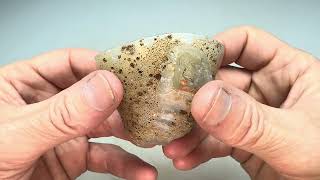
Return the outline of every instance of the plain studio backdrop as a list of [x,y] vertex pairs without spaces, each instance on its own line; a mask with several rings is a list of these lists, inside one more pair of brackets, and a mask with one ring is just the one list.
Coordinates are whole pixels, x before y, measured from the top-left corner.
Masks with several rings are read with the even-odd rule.
[[[61,0],[51,1],[43,1],[37,0],[23,1],[1,0],[0,5],[0,65],[13,62],[20,59],[25,59],[53,49],[68,47],[81,47],[95,49],[100,51],[117,46],[121,43],[147,36],[170,32],[187,32],[211,36],[230,27],[245,24],[254,25],[273,33],[281,39],[296,47],[305,50],[320,58],[320,45],[319,41],[320,25],[320,1],[273,0],[265,1],[222,1],[203,1],[199,0],[189,1],[124,1],[83,0],[65,1]],[[129,143],[113,138],[101,138],[93,141],[117,144],[126,150],[140,157],[155,166],[159,171],[159,180],[191,180],[196,179],[209,180],[245,180],[249,179],[238,163],[229,158],[213,159],[191,171],[183,172],[175,170],[170,160],[166,159],[162,153],[160,146],[150,149],[141,149]],[[103,180],[119,179],[111,175],[91,173],[89,172],[82,175],[78,180],[94,179]]]

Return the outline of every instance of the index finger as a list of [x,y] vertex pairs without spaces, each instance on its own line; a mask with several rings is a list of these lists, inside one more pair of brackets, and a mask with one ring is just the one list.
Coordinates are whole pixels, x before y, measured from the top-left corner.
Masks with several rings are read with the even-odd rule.
[[230,64],[234,62],[247,69],[248,70],[258,70],[267,65],[276,55],[279,49],[283,47],[288,47],[288,45],[278,39],[274,36],[268,33],[253,27],[247,26],[240,26],[242,27],[237,27],[218,34],[215,37],[215,39],[221,42],[225,47],[225,52],[224,57],[222,62],[222,66]]
[[96,64],[93,58],[96,56],[97,52],[93,50],[78,48],[69,48],[67,49],[61,49],[48,52],[32,58],[29,62],[33,69],[43,78],[54,85],[62,89],[64,89],[70,86],[81,79],[85,76],[94,71],[97,70]]

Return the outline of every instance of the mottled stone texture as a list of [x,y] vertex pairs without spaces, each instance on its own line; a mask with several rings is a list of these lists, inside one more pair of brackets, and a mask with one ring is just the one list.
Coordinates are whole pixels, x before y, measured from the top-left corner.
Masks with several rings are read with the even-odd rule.
[[101,69],[108,70],[115,73],[122,82],[124,86],[124,98],[118,109],[124,122],[125,128],[128,132],[133,143],[141,147],[159,144],[165,144],[186,134],[192,129],[194,122],[190,110],[191,101],[193,96],[200,87],[207,82],[213,79],[216,73],[223,56],[224,48],[222,44],[214,40],[210,40],[204,37],[191,34],[177,33],[167,34],[141,39],[104,52],[96,56],[97,65]]

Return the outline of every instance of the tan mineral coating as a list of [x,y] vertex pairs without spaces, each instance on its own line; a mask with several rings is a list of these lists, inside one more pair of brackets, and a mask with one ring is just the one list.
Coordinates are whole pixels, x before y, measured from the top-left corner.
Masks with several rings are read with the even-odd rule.
[[[186,44],[180,36],[176,38],[175,34],[169,34],[152,37],[151,42],[149,38],[146,44],[144,38],[125,45],[112,52],[107,51],[96,56],[97,65],[99,69],[108,70],[116,74],[124,86],[124,97],[118,109],[123,120],[125,128],[128,132],[131,141],[138,146],[146,146],[158,144],[165,144],[190,132],[194,124],[194,121],[191,115],[190,109],[191,99],[188,103],[189,107],[187,111],[182,111],[175,114],[177,118],[170,124],[166,124],[167,128],[163,128],[157,123],[155,123],[155,116],[158,112],[157,90],[161,77],[161,73],[165,67],[163,63],[168,60],[167,56],[169,51],[174,47],[178,45]],[[224,46],[215,40],[209,40],[205,38],[195,38],[189,45],[200,49],[208,58],[211,63],[214,77],[224,52]],[[194,92],[191,95],[193,96]]]

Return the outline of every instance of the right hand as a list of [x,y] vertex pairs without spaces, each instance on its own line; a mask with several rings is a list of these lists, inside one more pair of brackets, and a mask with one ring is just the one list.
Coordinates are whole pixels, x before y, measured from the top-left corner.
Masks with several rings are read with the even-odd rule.
[[[310,180],[320,179],[320,67],[320,63],[316,58],[305,52],[290,46],[267,33],[252,27],[242,27],[232,29],[217,35],[216,39],[225,45],[225,55],[222,63],[222,67],[218,73],[217,80],[208,83],[198,91],[193,100],[192,107],[192,113],[199,126],[186,136],[171,143],[164,147],[164,154],[173,160],[174,165],[179,169],[186,170],[191,169],[212,158],[227,156],[231,156],[240,163],[252,179],[297,179]],[[234,68],[227,65],[234,62],[238,64],[244,68]]]

